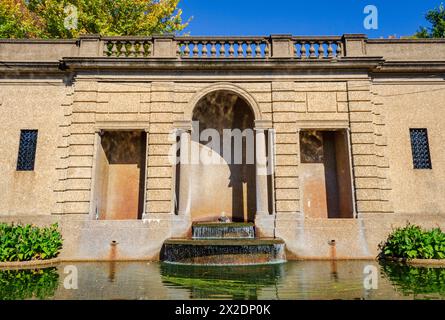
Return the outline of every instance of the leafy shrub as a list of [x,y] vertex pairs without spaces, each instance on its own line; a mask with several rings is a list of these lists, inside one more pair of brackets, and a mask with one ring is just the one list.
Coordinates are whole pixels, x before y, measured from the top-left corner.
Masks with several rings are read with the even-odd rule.
[[22,261],[41,260],[50,259],[56,257],[62,247],[62,237],[58,229],[58,224],[54,224],[48,227],[42,227],[42,228],[30,225],[11,225],[0,223],[0,262]]
[[41,299],[47,299],[54,296],[59,282],[59,275],[56,268],[45,268],[47,269],[25,270],[0,270],[0,300],[19,300],[36,298]]
[[382,257],[388,256],[397,258],[412,259],[445,259],[445,233],[438,228],[427,231],[418,226],[409,224],[402,228],[398,228],[391,233],[385,242],[379,245],[380,255]]

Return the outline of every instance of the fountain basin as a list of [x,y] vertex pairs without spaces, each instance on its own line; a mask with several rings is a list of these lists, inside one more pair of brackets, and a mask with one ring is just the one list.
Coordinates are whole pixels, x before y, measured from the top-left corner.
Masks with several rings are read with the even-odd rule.
[[246,265],[261,264],[282,263],[286,261],[285,248],[285,242],[281,239],[266,238],[256,239],[222,239],[218,240],[198,239],[176,239],[172,238],[165,241],[161,253],[161,260],[167,263],[182,264],[205,265]]

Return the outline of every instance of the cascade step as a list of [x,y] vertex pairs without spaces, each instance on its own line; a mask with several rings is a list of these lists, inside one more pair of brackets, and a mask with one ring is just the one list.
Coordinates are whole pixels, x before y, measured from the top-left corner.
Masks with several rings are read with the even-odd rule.
[[192,226],[192,238],[195,239],[251,239],[255,238],[255,229],[253,223],[221,223],[197,223]]
[[282,263],[286,261],[285,248],[285,242],[281,239],[268,238],[256,239],[223,239],[215,240],[193,239],[176,239],[172,238],[165,241],[161,254],[161,260],[168,263],[203,265],[244,265],[259,264]]

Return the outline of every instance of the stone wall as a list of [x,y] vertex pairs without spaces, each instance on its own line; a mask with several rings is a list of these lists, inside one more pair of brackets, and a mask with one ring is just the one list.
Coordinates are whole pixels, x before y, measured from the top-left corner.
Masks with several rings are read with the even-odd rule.
[[[412,79],[402,81],[387,83],[378,82],[373,85],[373,90],[380,107],[387,129],[387,143],[386,152],[388,156],[390,170],[386,171],[391,181],[392,191],[388,199],[397,214],[443,214],[445,210],[444,196],[445,184],[445,169],[444,165],[445,153],[443,146],[445,122],[443,115],[445,104],[445,84],[441,81],[428,81],[420,83]],[[432,170],[414,170],[411,149],[409,128],[427,128],[431,156]]]
[[[69,41],[60,43],[45,63],[38,63],[23,49],[45,52],[52,43],[0,41],[0,60],[6,61],[0,81],[0,126],[3,138],[0,142],[0,221],[48,224],[59,220],[66,242],[63,257],[67,259],[108,259],[111,241],[119,242],[119,259],[156,259],[163,242],[168,237],[186,235],[190,228],[191,218],[174,214],[177,203],[175,192],[178,176],[168,157],[175,138],[170,134],[190,120],[196,102],[207,93],[219,90],[228,90],[244,98],[252,109],[257,123],[275,132],[275,163],[272,214],[257,218],[256,225],[262,235],[283,237],[291,258],[331,258],[331,239],[336,241],[337,258],[369,258],[375,256],[378,244],[393,227],[402,225],[409,221],[429,227],[443,224],[445,213],[444,183],[445,179],[443,119],[445,63],[440,49],[444,43],[440,41],[377,41],[346,35],[343,39],[343,57],[304,59],[285,56],[297,40],[291,37],[271,38],[271,57],[210,60],[177,58],[171,49],[175,43],[170,37],[163,40],[166,51],[157,51],[163,58],[103,58],[99,38],[81,39],[79,48]],[[348,135],[351,158],[355,219],[315,219],[305,215],[301,171],[299,132],[306,129],[329,130],[344,130]],[[138,130],[147,132],[147,153],[143,220],[127,221],[96,221],[97,181],[97,161],[101,130]],[[413,170],[409,128],[428,128],[433,170]],[[31,172],[16,172],[17,151],[21,129],[39,129],[35,170]],[[430,44],[433,50],[421,62],[422,54]],[[401,60],[406,62],[385,61],[381,56]],[[60,69],[57,59],[63,59]]]
[[[56,168],[58,163],[58,146],[62,139],[62,133],[59,129],[59,124],[64,121],[64,115],[61,106],[70,88],[65,87],[61,79],[50,79],[41,81],[5,81],[0,83],[0,124],[2,137],[0,141],[0,188],[1,192],[0,199],[0,209],[1,215],[21,216],[26,215],[49,215],[58,195],[53,191],[57,180]],[[20,134],[21,129],[38,129],[37,151],[34,171],[16,171]]]

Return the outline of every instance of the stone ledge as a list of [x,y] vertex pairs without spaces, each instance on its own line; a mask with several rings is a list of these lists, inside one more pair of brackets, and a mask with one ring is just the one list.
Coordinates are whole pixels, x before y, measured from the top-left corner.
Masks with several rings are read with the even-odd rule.
[[405,258],[385,257],[384,260],[400,263],[412,266],[425,267],[444,267],[445,265],[445,259],[411,259],[409,260]]
[[19,269],[30,267],[53,266],[52,265],[60,263],[62,260],[59,258],[53,258],[55,259],[41,260],[22,261],[4,262],[0,262],[0,268],[21,268]]

